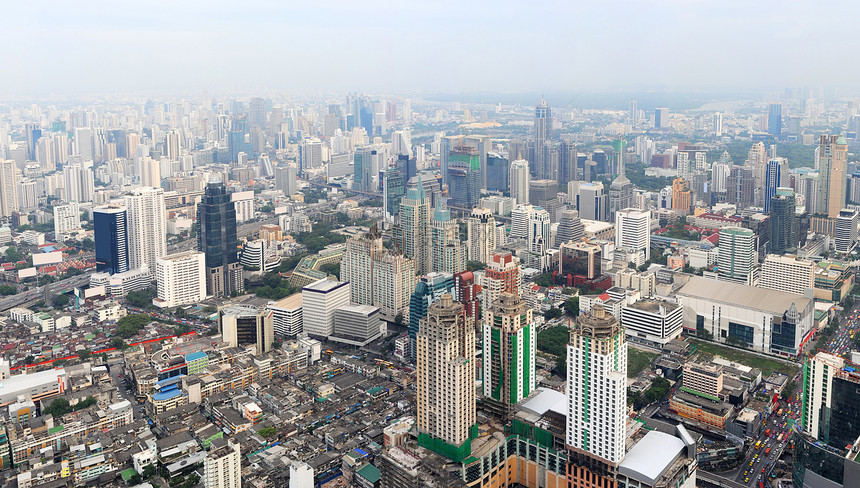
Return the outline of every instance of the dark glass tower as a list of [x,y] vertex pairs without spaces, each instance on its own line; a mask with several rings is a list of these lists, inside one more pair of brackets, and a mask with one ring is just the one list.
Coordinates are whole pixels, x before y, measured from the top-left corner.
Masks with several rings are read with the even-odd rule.
[[799,222],[795,215],[795,208],[796,206],[794,192],[791,188],[777,188],[774,195],[770,199],[769,203],[770,217],[770,252],[774,254],[783,254],[787,252],[795,252],[797,248],[799,239]]
[[129,270],[128,242],[127,229],[127,213],[124,207],[111,206],[94,209],[93,214],[95,241],[95,252],[97,271],[112,274],[124,272]]
[[234,292],[241,292],[244,288],[241,269],[238,263],[236,213],[234,205],[222,182],[209,182],[206,187],[202,202],[198,206],[198,250],[204,252],[207,275],[207,293],[216,296],[230,295]]

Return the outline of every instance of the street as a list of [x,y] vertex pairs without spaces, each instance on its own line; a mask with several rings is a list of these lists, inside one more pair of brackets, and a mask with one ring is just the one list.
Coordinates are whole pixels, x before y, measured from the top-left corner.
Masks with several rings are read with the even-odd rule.
[[[44,292],[44,285],[21,293],[0,299],[0,311],[5,311],[24,304],[37,301],[43,298]],[[91,275],[86,271],[85,273],[67,278],[48,285],[52,294],[54,295],[70,291],[77,287],[88,283]]]

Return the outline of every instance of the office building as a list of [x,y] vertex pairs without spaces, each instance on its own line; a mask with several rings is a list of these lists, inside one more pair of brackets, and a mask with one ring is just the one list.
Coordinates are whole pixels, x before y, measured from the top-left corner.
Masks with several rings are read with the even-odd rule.
[[362,347],[381,337],[383,325],[379,308],[368,305],[345,305],[335,309],[333,334],[328,338],[330,340],[355,346]]
[[394,230],[394,238],[405,256],[413,259],[417,274],[427,274],[431,268],[430,241],[430,221],[432,217],[432,211],[429,196],[426,192],[419,175],[417,188],[408,190],[406,196],[401,200],[400,209],[400,221]]
[[106,206],[93,209],[93,215],[95,250],[96,266],[97,271],[112,274],[125,272],[129,270],[129,242],[127,232],[127,212],[125,208],[120,206]]
[[676,303],[657,299],[644,299],[621,308],[621,322],[629,341],[643,344],[647,346],[661,348],[681,335],[683,328],[683,308]]
[[351,296],[351,302],[357,304],[365,304],[370,305],[374,303],[374,294],[373,273],[374,263],[379,260],[385,251],[383,245],[382,236],[377,227],[374,223],[366,234],[352,237],[347,240],[340,264],[341,279],[346,282],[350,282]]
[[817,209],[820,214],[825,212],[829,218],[836,219],[845,205],[846,183],[847,141],[843,136],[831,135],[833,136],[821,135],[818,150],[818,172],[820,176]]
[[134,269],[147,267],[151,270],[155,268],[156,259],[167,255],[166,240],[166,217],[164,193],[162,188],[140,187],[125,195],[124,200],[127,213],[127,232],[128,240],[129,268]]
[[157,258],[156,264],[157,298],[153,299],[153,304],[162,308],[169,308],[183,305],[196,304],[206,299],[205,260],[204,254],[193,250]]
[[835,238],[835,243],[834,248],[836,252],[849,254],[855,247],[857,243],[857,235],[858,217],[860,214],[857,209],[841,209],[836,219]]
[[536,338],[537,332],[532,317],[532,310],[520,296],[503,292],[492,302],[485,306],[483,315],[482,336],[483,395],[507,417],[510,413],[513,406],[529,396],[536,388]]
[[486,307],[496,302],[501,294],[504,293],[520,296],[522,292],[522,278],[520,266],[520,260],[509,252],[498,252],[493,254],[492,258],[487,263],[487,269],[485,267],[482,284],[482,303]]
[[553,180],[544,179],[542,180],[532,180],[530,184],[529,195],[529,202],[531,205],[538,206],[542,205],[548,200],[557,199],[558,187],[557,181]]
[[799,220],[795,214],[796,208],[794,191],[787,187],[781,187],[776,189],[775,193],[771,196],[769,208],[770,214],[770,235],[768,246],[771,253],[776,254],[782,254],[788,252],[795,252],[799,244]]
[[509,179],[510,185],[510,196],[515,199],[515,203],[519,205],[529,203],[530,175],[528,161],[521,159],[517,159],[512,162],[510,166],[510,175]]
[[615,245],[616,251],[621,251],[627,253],[632,253],[642,258],[634,261],[638,267],[650,258],[650,226],[651,218],[649,209],[644,211],[632,208],[626,208],[616,213],[615,224]]
[[552,246],[551,231],[551,223],[549,213],[541,207],[532,207],[528,215],[527,230],[527,236],[526,236],[529,254],[529,266],[533,267],[542,268],[542,259],[545,253]]
[[564,243],[581,240],[584,236],[584,227],[581,221],[577,210],[569,209],[561,211],[561,216],[557,230],[554,245],[553,247],[558,248]]
[[229,441],[217,440],[204,458],[203,475],[202,481],[204,488],[242,488],[241,452],[239,442],[232,439],[227,440]]
[[204,252],[206,259],[207,294],[214,296],[226,296],[244,291],[244,280],[237,249],[237,230],[235,206],[223,183],[214,181],[207,184],[202,200],[197,209],[198,234],[197,238],[198,250]]
[[336,308],[349,304],[350,296],[350,282],[341,282],[325,279],[321,279],[302,288],[303,326],[303,332],[317,338],[326,339],[332,334],[334,327],[334,316]]
[[431,303],[435,301],[445,294],[451,294],[454,286],[453,275],[446,273],[430,273],[421,277],[410,296],[408,333],[409,337],[409,356],[413,362],[415,360],[417,351],[416,346],[416,341],[420,320],[425,317]]
[[782,117],[782,104],[778,102],[771,102],[769,106],[768,117],[768,133],[776,139],[781,139],[783,122]]
[[470,217],[467,223],[467,240],[468,260],[484,263],[488,262],[491,255],[498,245],[496,237],[496,222],[492,212],[488,209],[479,207],[472,210]]
[[55,239],[59,240],[63,240],[66,235],[71,231],[77,230],[81,229],[80,212],[79,206],[77,202],[73,202],[63,205],[56,205],[53,210]]
[[431,272],[445,272],[454,274],[466,269],[466,249],[461,242],[459,236],[459,226],[456,220],[452,220],[450,210],[441,208],[441,203],[438,199],[430,224],[431,262]]
[[794,358],[813,330],[813,300],[800,295],[728,282],[715,284],[713,280],[701,277],[692,277],[676,294],[679,302],[684,308],[684,329],[691,334],[703,334],[712,337],[714,341],[742,345],[754,351]]
[[726,181],[726,203],[736,204],[740,211],[755,204],[756,182],[754,173],[751,168],[736,166],[732,166]]
[[800,415],[800,426],[804,433],[818,439],[826,438],[830,431],[831,421],[830,411],[832,404],[833,378],[846,364],[843,358],[824,352],[819,352],[814,356],[806,360],[803,365],[803,373],[802,390],[799,394],[803,400]]
[[770,212],[771,199],[776,195],[778,188],[789,186],[789,168],[787,158],[778,157],[776,158],[770,158],[766,167],[766,173],[764,189],[764,212]]
[[562,244],[559,250],[559,266],[557,276],[564,286],[581,286],[603,279],[601,259],[602,253],[601,246],[587,242],[582,241]]
[[655,108],[655,121],[654,126],[659,129],[668,128],[669,114],[669,109],[664,107]]
[[533,159],[529,161],[532,163],[532,171],[542,179],[557,179],[557,175],[552,172],[551,166],[547,160],[545,152],[545,148],[552,140],[552,116],[551,109],[543,97],[535,108]]
[[689,185],[683,178],[674,178],[672,185],[672,209],[680,212],[684,215],[689,213],[692,203],[692,197]]
[[579,186],[579,191],[576,197],[576,208],[579,212],[580,218],[584,219],[600,221],[607,221],[608,217],[607,210],[607,197],[604,191],[602,183],[584,183]]
[[574,324],[567,347],[567,385],[568,407],[566,443],[574,459],[581,457],[595,457],[602,462],[616,465],[621,462],[625,454],[627,407],[627,345],[623,328],[614,317],[605,311],[602,305],[598,304],[593,306],[589,314],[581,315]]
[[248,191],[238,191],[230,193],[230,199],[233,204],[236,214],[236,220],[237,224],[246,222],[255,218],[254,197],[254,192],[250,190]]
[[460,462],[471,453],[471,439],[476,436],[475,341],[475,329],[467,325],[462,304],[455,302],[451,295],[445,294],[430,305],[426,317],[421,319],[417,339],[417,428],[419,445]]
[[471,209],[477,205],[480,198],[481,180],[481,157],[478,150],[464,145],[456,148],[450,152],[448,159],[447,177],[450,199],[449,204],[460,208]]
[[510,186],[509,182],[510,174],[510,164],[509,159],[501,156],[495,153],[489,153],[487,156],[486,181],[486,188],[490,191],[496,191],[505,193],[509,192]]
[[275,189],[280,190],[288,197],[297,193],[297,176],[295,167],[291,166],[287,166],[285,167],[277,167],[274,169],[275,177]]
[[405,180],[401,172],[398,168],[390,168],[383,171],[383,207],[385,210],[387,219],[392,219],[399,211],[401,201],[405,193]]
[[257,354],[263,354],[271,350],[274,342],[274,333],[273,312],[250,305],[229,305],[219,310],[219,328],[223,342],[232,347],[241,347],[249,345],[255,345]]
[[302,293],[298,292],[283,298],[275,302],[269,302],[266,309],[272,313],[274,334],[278,337],[295,337],[303,332],[303,322]]
[[0,216],[5,217],[9,217],[18,210],[19,201],[18,194],[18,169],[14,160],[0,160]]
[[751,229],[732,227],[721,228],[719,233],[718,262],[717,272],[720,280],[736,282],[753,286],[757,278],[756,273],[757,260],[756,237]]
[[759,287],[763,288],[806,296],[813,293],[815,282],[815,263],[808,260],[800,259],[795,255],[787,254],[783,255],[769,254],[763,261]]

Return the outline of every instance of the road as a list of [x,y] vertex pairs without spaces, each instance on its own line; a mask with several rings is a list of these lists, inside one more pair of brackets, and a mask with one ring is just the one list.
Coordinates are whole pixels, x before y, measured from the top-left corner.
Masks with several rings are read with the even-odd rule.
[[119,396],[121,400],[127,400],[132,404],[133,414],[133,420],[144,418],[144,414],[140,411],[140,407],[135,398],[135,393],[130,381],[126,381],[124,365],[122,360],[110,361],[110,376],[114,384],[119,389]]
[[822,345],[823,350],[835,355],[844,356],[848,359],[851,351],[855,348],[853,344],[853,338],[860,327],[860,303],[858,303],[846,314],[835,331],[826,344]]
[[747,454],[740,468],[729,473],[726,473],[726,477],[732,477],[736,482],[749,486],[754,486],[762,477],[766,480],[789,441],[791,434],[791,427],[798,414],[799,406],[780,402],[782,416],[778,415],[779,411],[769,416],[767,420],[762,423],[761,431],[757,438],[753,440],[753,447]]
[[[3,298],[0,302],[0,311],[5,311],[25,304],[43,299],[44,293],[44,286],[42,286],[14,295]],[[77,287],[88,283],[90,278],[90,272],[85,273],[64,279],[54,283],[49,284],[50,292],[54,295],[70,291]]]

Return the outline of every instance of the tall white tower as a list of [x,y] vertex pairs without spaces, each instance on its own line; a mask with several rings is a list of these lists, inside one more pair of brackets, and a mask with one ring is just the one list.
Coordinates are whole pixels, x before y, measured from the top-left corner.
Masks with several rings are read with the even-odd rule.
[[616,212],[616,221],[615,246],[617,250],[636,253],[640,252],[644,252],[644,261],[650,260],[650,211],[646,210],[644,211],[632,208],[627,208]]
[[528,161],[520,159],[512,162],[510,166],[510,179],[509,177],[510,194],[515,200],[518,205],[529,203],[529,192],[530,178]]
[[166,255],[166,214],[163,188],[141,187],[135,189],[129,194],[125,195],[125,205],[127,209],[130,259],[130,269],[137,269],[146,266],[151,270],[155,270],[156,260]]

